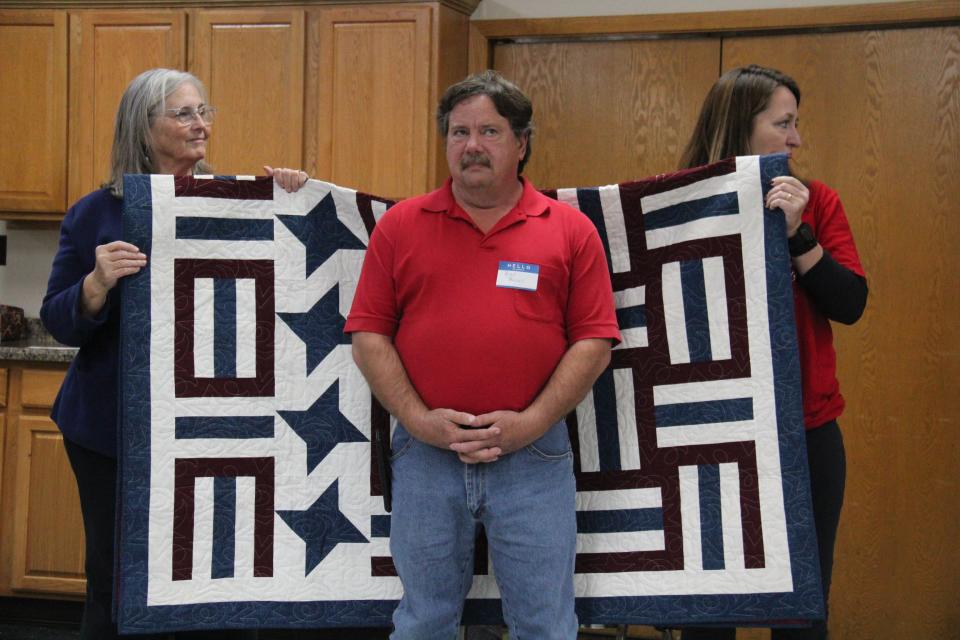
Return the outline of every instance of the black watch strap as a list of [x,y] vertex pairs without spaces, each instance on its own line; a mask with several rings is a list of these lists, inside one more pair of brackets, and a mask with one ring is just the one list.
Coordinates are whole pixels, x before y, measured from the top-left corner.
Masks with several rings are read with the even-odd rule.
[[790,257],[796,257],[805,254],[814,248],[818,243],[812,229],[809,224],[802,222],[799,226],[793,236],[788,238],[788,246]]

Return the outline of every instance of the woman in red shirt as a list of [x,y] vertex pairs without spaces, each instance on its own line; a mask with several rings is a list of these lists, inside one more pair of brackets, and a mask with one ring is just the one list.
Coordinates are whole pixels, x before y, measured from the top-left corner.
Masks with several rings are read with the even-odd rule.
[[[836,361],[830,320],[850,325],[858,320],[866,305],[867,285],[843,206],[835,192],[819,181],[802,181],[792,176],[775,177],[766,199],[766,207],[784,211],[789,249],[794,272],[794,300],[801,370],[804,418],[813,507],[825,604],[828,598],[832,569],[834,544],[843,500],[845,480],[845,453],[837,419],[845,406],[836,376]],[[681,168],[695,167],[732,156],[792,153],[802,144],[797,128],[800,91],[794,79],[776,70],[754,65],[732,69],[721,77],[707,94],[694,132],[681,158]],[[772,639],[827,639],[827,625],[824,619],[805,629],[773,629]],[[683,631],[682,640],[734,640],[735,629],[704,629],[688,628]]]

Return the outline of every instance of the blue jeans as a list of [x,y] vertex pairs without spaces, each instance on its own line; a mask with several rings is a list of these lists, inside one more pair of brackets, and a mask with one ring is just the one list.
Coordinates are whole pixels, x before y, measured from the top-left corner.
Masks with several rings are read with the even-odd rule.
[[477,523],[484,525],[505,619],[512,640],[572,640],[577,632],[573,587],[576,538],[575,490],[572,453],[565,423],[561,421],[535,442],[492,463],[469,465],[460,462],[455,453],[415,441],[400,424],[394,432],[392,463],[394,506],[391,521],[390,549],[405,592],[393,617],[393,640],[449,640],[456,637],[466,596],[473,580],[473,549]]

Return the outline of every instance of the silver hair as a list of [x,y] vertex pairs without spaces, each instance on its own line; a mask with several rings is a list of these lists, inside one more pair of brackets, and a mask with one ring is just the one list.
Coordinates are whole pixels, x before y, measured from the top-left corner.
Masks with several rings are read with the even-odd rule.
[[[102,186],[109,189],[116,197],[123,197],[123,174],[136,174],[153,173],[155,168],[153,163],[151,125],[164,108],[166,98],[185,83],[190,83],[196,88],[205,102],[207,98],[204,86],[198,78],[190,73],[171,69],[157,68],[143,72],[131,81],[121,98],[116,117],[114,137],[112,148],[110,177]],[[205,162],[201,161],[194,166],[194,173],[208,173],[212,170]]]

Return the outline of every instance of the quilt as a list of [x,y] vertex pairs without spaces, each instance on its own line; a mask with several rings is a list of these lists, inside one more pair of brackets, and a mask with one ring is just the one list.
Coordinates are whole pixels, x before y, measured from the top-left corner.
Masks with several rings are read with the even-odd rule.
[[[390,519],[381,472],[391,428],[390,416],[376,403],[351,357],[350,339],[342,333],[371,231],[392,202],[313,179],[293,195],[275,187],[269,178],[126,176],[123,237],[149,255],[149,267],[122,281],[122,407],[117,619],[123,633],[189,629],[387,626],[402,592],[389,552]],[[752,156],[624,184],[546,191],[583,211],[596,226],[605,248],[623,340],[592,390],[567,420],[575,455],[578,535],[575,585],[580,623],[677,625],[685,623],[760,623],[822,619],[823,609],[809,495],[789,261],[781,212],[763,209],[771,178],[788,170],[785,156]],[[481,537],[464,621],[489,624],[500,620],[497,586]]]

